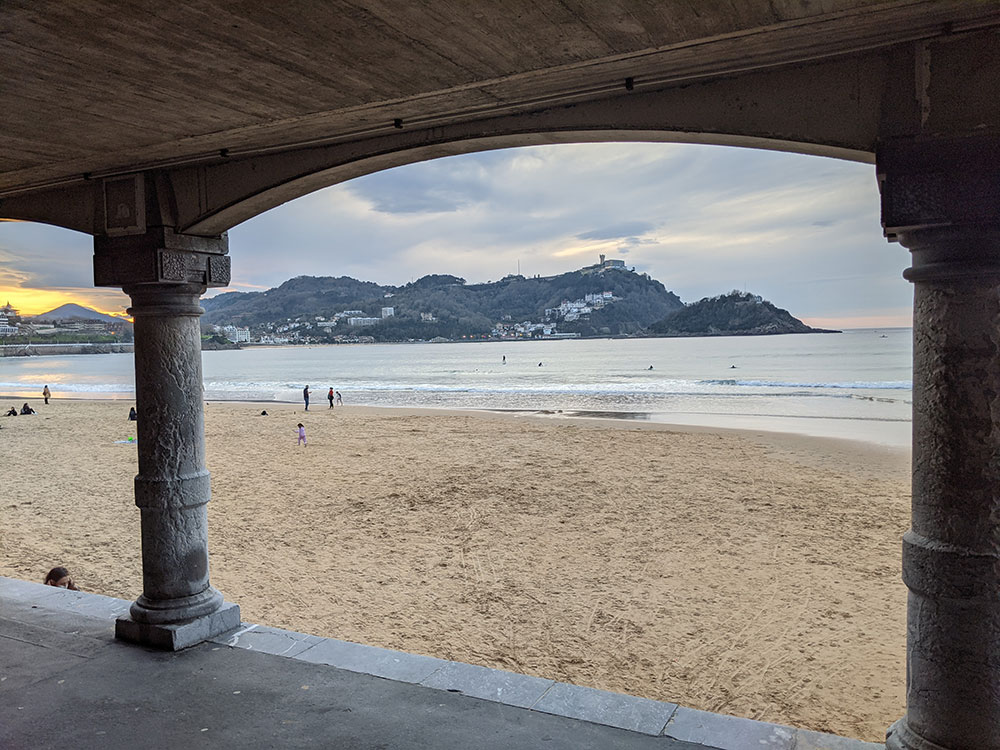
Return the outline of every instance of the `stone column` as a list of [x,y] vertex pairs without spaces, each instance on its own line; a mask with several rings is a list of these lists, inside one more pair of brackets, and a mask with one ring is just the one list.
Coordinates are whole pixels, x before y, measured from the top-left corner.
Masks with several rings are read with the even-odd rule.
[[1000,203],[1000,148],[995,140],[973,139],[952,142],[910,141],[885,144],[878,156],[886,234],[911,250],[912,267],[903,274],[914,284],[912,527],[903,538],[903,578],[908,588],[907,635],[907,714],[887,731],[887,749],[896,750],[1000,750]]
[[130,615],[118,620],[115,631],[118,638],[173,650],[187,647],[239,625],[239,606],[224,602],[221,594],[210,585],[207,539],[207,504],[210,498],[210,477],[205,465],[205,455],[199,297],[207,287],[228,284],[229,270],[226,238],[185,237],[160,226],[139,235],[95,238],[95,283],[122,287],[131,298],[134,327],[139,474],[135,477],[135,498],[141,514],[143,593],[131,607]]

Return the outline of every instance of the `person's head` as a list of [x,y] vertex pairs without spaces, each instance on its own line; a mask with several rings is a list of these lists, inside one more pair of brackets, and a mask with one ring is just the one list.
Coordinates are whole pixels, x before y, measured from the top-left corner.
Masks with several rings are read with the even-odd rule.
[[65,567],[58,566],[51,569],[48,573],[44,581],[45,585],[66,588],[73,588],[73,582],[68,571]]
[[301,423],[298,423],[297,427],[299,428],[303,428],[305,426]]

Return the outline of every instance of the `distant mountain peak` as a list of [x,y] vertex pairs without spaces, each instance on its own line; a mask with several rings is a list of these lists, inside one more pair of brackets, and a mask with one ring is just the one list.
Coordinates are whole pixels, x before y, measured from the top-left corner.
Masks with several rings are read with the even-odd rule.
[[64,320],[97,320],[109,322],[121,322],[123,318],[119,318],[73,303],[67,303],[47,312],[34,316],[32,320],[38,322],[48,322]]

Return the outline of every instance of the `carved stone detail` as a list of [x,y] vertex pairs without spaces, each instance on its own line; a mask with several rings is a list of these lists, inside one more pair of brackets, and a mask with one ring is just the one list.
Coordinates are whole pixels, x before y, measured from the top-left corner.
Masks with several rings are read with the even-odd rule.
[[230,257],[214,255],[208,257],[208,282],[207,286],[212,287],[228,286],[231,279],[231,270]]
[[196,261],[197,257],[193,254],[161,250],[159,254],[160,258],[160,276],[154,281],[165,281],[184,282],[188,280],[189,271],[197,271]]
[[908,230],[1000,222],[1000,136],[978,136],[958,139],[907,138],[883,142],[877,148],[876,161],[882,200],[882,222],[887,236],[891,239]]
[[144,234],[130,237],[95,237],[94,273],[96,286],[130,286],[161,283],[173,284],[190,283],[213,287],[227,286],[230,280],[228,252],[228,240],[225,235],[215,238],[180,235],[165,227],[153,227]]

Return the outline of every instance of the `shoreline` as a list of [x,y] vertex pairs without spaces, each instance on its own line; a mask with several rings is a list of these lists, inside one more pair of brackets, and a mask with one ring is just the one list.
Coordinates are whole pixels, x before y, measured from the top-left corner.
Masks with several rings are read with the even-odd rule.
[[[452,407],[359,405],[349,404],[332,409],[373,410],[377,413],[396,413],[406,415],[496,416],[502,418],[514,418],[593,423],[621,429],[645,429],[669,432],[723,434],[753,439],[790,455],[810,456],[818,452],[828,452],[845,460],[862,462],[873,454],[880,456],[898,471],[905,460],[908,473],[911,444],[894,444],[851,437],[812,434],[757,426],[731,426],[663,421],[654,418],[657,413],[554,409],[456,408]],[[271,399],[205,399],[204,404],[238,404],[288,407],[293,413],[304,410],[301,403]],[[136,399],[119,397],[99,398],[67,396],[52,396],[49,401],[134,404]],[[311,413],[319,413],[331,410],[317,401]],[[26,398],[0,394],[0,401]],[[823,419],[791,415],[784,419]],[[28,398],[29,404],[42,398]],[[805,447],[796,451],[799,443]]]

